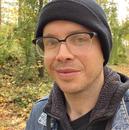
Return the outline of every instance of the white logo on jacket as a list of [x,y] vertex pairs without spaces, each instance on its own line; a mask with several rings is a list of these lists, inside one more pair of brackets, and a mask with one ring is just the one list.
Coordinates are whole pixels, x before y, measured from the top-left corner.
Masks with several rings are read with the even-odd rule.
[[47,126],[47,122],[46,124],[47,118],[47,114],[43,112],[40,116],[38,120],[38,123],[44,125],[42,126]]

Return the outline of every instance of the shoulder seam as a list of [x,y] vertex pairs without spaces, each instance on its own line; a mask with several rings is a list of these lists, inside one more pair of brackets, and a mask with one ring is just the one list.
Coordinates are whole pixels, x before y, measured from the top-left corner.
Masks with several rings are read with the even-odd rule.
[[43,101],[47,101],[48,100],[48,96],[46,96],[42,98],[37,101],[36,100],[36,104]]

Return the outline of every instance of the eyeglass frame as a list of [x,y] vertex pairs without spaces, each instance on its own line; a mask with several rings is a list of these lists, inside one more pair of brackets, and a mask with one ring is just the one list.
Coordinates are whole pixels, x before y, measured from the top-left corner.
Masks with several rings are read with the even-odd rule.
[[[95,32],[76,32],[68,35],[63,39],[59,39],[55,37],[49,36],[44,36],[38,37],[32,40],[32,43],[39,46],[39,47],[43,52],[44,50],[44,43],[42,47],[38,44],[37,40],[38,40],[42,39],[42,43],[43,42],[43,38],[53,38],[57,40],[60,44],[64,44],[64,42],[66,42],[68,38],[69,37],[73,35],[80,34],[88,34],[90,37],[91,40],[94,36],[97,36],[97,33]],[[39,49],[36,49],[40,56],[41,55],[43,54],[40,54]]]

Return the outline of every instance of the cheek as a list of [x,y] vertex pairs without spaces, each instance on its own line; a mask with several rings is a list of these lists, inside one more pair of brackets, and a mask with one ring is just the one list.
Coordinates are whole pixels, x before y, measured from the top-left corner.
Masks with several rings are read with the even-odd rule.
[[53,58],[48,57],[44,57],[44,65],[48,72],[52,71],[51,70],[51,66],[53,62]]
[[100,66],[104,66],[103,65],[104,60],[103,55],[100,49],[99,48],[95,49],[97,48],[93,49],[93,47],[91,50],[87,51],[85,50],[78,53],[77,53],[76,57],[78,57],[78,59],[81,63],[81,65],[82,63],[85,69],[87,73],[88,72],[91,70],[95,71],[94,70],[94,69]]
[[52,61],[52,54],[50,53],[47,52],[49,51],[44,51],[44,63],[45,67],[48,67],[49,65]]

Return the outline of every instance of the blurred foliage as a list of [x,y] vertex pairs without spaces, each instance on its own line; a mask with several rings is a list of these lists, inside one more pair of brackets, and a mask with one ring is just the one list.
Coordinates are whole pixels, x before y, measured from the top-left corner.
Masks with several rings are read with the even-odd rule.
[[97,0],[97,1],[104,9],[106,13],[109,23],[112,33],[113,41],[113,47],[111,56],[110,60],[110,64],[115,64],[115,65],[123,63],[128,63],[128,58],[127,58],[128,56],[126,50],[125,41],[129,43],[129,38],[128,40],[129,34],[129,19],[127,15],[127,19],[121,23],[118,21],[117,6],[117,5],[114,0],[110,1],[111,0]]

